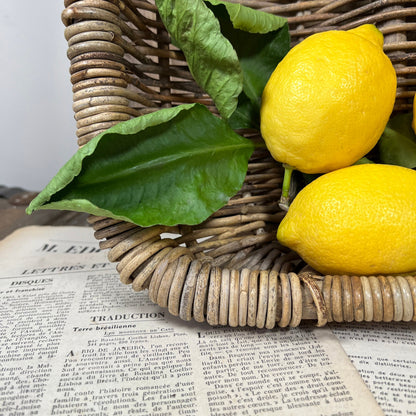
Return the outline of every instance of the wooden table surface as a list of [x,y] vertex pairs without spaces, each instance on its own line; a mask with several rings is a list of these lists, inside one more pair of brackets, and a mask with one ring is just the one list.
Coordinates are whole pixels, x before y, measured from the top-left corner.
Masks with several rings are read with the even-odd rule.
[[19,188],[12,188],[0,185],[0,240],[8,235],[18,228],[33,225],[49,225],[60,226],[65,225],[88,226],[87,221],[88,214],[69,211],[47,210],[40,210],[35,212],[30,215],[25,214],[25,210],[30,202],[37,194],[33,192],[29,192]]

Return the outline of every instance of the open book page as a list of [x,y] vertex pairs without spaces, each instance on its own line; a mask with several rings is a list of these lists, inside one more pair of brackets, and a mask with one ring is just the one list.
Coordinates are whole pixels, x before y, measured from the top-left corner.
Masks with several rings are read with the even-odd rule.
[[194,321],[186,322],[175,317],[149,300],[146,291],[138,293],[120,283],[114,264],[107,262],[106,252],[99,251],[91,229],[79,227],[29,227],[18,231],[0,243],[0,399],[2,415],[124,415],[131,414],[160,416],[165,415],[300,415],[383,415],[381,409],[329,328],[315,328],[312,324],[290,329],[261,330],[250,328],[211,327]]
[[331,325],[332,330],[340,341],[343,347],[380,404],[384,410],[386,415],[416,415],[416,322],[393,322],[391,323],[372,323]]

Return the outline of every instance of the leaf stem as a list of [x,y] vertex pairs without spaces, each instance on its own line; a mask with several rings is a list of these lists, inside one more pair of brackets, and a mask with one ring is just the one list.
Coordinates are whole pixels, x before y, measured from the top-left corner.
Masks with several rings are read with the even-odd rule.
[[282,188],[282,192],[279,203],[279,207],[284,211],[288,211],[290,203],[290,191],[291,181],[293,169],[294,168],[289,165],[285,164],[283,164],[284,170],[285,168]]

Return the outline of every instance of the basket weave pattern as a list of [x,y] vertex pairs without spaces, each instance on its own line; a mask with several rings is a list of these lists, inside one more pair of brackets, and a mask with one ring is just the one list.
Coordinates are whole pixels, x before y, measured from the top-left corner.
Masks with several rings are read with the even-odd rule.
[[[276,228],[285,214],[278,208],[283,170],[265,150],[256,150],[249,163],[249,169],[242,189],[222,208],[199,226],[154,227],[146,228],[112,219],[91,216],[89,220],[102,249],[108,249],[108,259],[116,262],[121,281],[132,286],[134,290],[148,289],[150,299],[185,320],[207,321],[210,325],[251,326],[266,328],[296,326],[304,319],[316,319],[320,326],[327,322],[376,321],[416,321],[416,278],[412,276],[320,276],[301,261],[296,254],[279,245],[275,239]],[[185,103],[199,102],[216,111],[210,100],[193,81],[182,53],[173,46],[152,1],[138,0],[66,0],[62,17],[65,27],[73,95],[73,107],[77,124],[78,145],[83,145],[99,133],[120,122],[162,108]],[[416,87],[416,1],[381,0],[377,1],[315,0],[293,2],[240,0],[241,4],[288,18],[293,45],[312,33],[333,29],[349,29],[365,23],[375,23],[385,36],[385,51],[393,62],[398,78],[395,112],[411,110]],[[259,139],[256,133],[246,131],[241,133],[250,138]]]

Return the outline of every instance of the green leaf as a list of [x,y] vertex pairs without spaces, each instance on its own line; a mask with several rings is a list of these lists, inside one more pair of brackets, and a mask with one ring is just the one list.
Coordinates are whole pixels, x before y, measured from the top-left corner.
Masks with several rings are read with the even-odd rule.
[[213,115],[203,105],[191,104],[162,110],[121,123],[98,135],[75,154],[28,207],[28,214],[39,208],[73,210],[129,221],[142,226],[186,224],[198,224],[226,203],[241,188],[247,169],[248,160],[254,148],[253,143],[235,133],[226,122]]
[[276,66],[289,50],[290,46],[290,37],[286,18],[246,7],[239,4],[216,0],[205,0],[220,22],[222,34],[230,41],[237,53],[243,72],[243,89],[247,96],[254,101],[259,100],[266,83]]
[[237,108],[228,120],[229,126],[236,130],[239,129],[249,128],[253,128],[260,131],[260,113],[259,106],[255,105],[246,95],[243,91],[239,96]]
[[414,132],[412,127],[413,113],[412,112],[408,113],[401,113],[397,114],[390,118],[389,122],[386,126],[392,129],[407,137],[412,138],[412,140],[416,140],[416,136]]
[[266,33],[277,30],[285,25],[287,21],[285,18],[261,11],[256,10],[242,5],[241,4],[218,0],[204,0],[214,6],[222,6],[226,8],[229,18],[232,23],[234,28],[247,32],[254,33]]
[[[238,107],[238,113],[231,124],[236,128],[257,127],[257,123],[262,91],[273,70],[290,49],[290,38],[286,19],[272,14],[256,10],[237,4],[215,0],[169,0],[157,0],[156,2],[162,19],[174,42],[184,53],[191,72],[196,81],[212,98],[220,113],[224,118],[229,119]],[[243,90],[245,97],[240,98]]]
[[225,118],[229,118],[237,106],[238,96],[242,90],[243,76],[237,55],[231,44],[221,33],[219,22],[202,0],[156,0],[161,18],[172,39],[173,43],[183,51],[191,73],[196,81],[204,91],[208,93],[213,100],[220,114]]
[[388,123],[378,143],[378,148],[381,162],[391,164],[403,166],[411,169],[416,168],[416,136],[411,126],[413,115],[410,113],[398,115],[392,118]]
[[362,157],[362,158],[355,162],[354,165],[369,164],[373,164],[374,162],[366,157]]
[[234,119],[229,123],[235,128],[258,128],[258,123],[262,92],[272,72],[290,49],[290,37],[287,22],[284,18],[236,4],[217,0],[205,0],[220,22],[222,34],[230,41],[236,51],[243,73],[243,92],[248,99],[240,98]]

